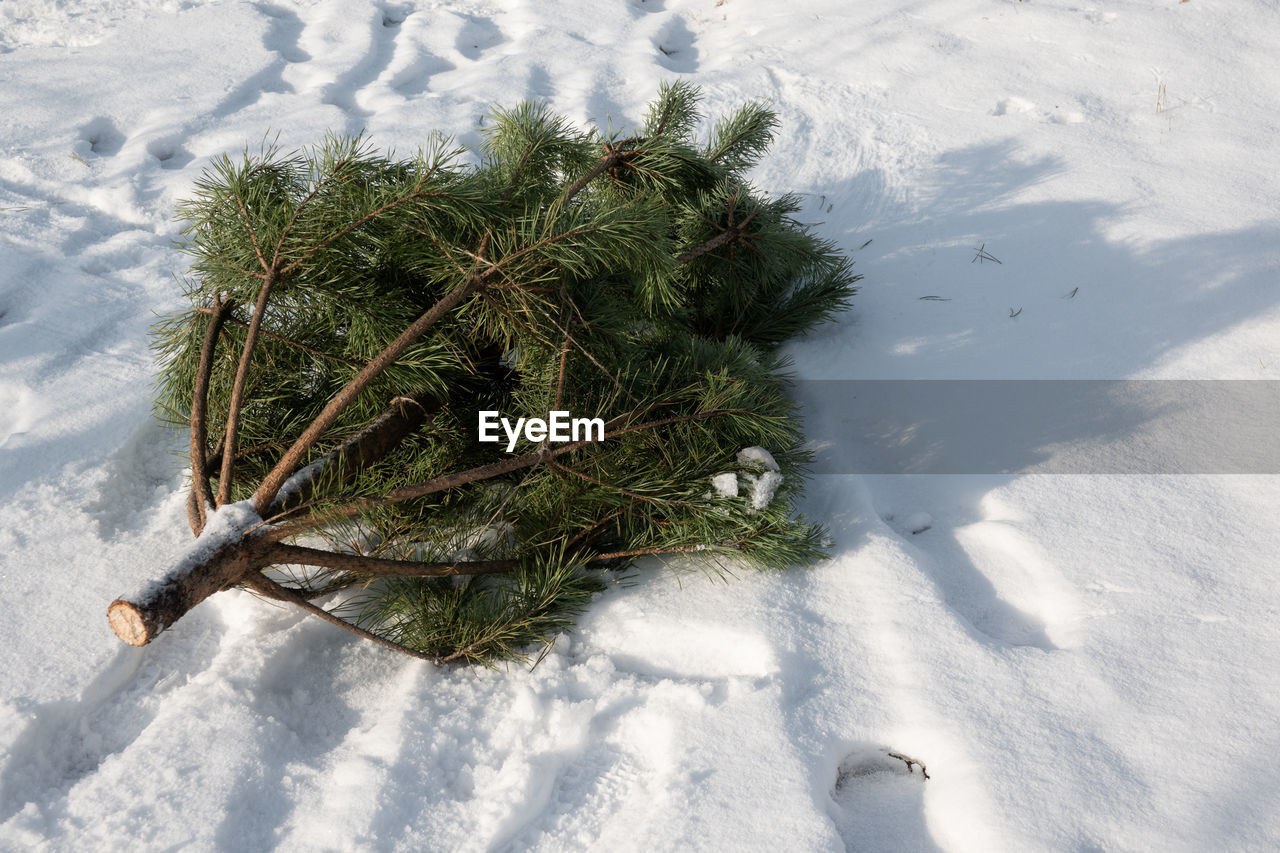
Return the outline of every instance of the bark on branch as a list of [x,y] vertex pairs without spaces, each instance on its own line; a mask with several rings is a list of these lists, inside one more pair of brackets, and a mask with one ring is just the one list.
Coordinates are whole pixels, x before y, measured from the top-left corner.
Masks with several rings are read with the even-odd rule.
[[437,657],[411,649],[356,626],[313,604],[297,592],[277,583],[269,578],[259,574],[252,577],[246,581],[246,586],[269,598],[292,603],[304,610],[334,625],[387,648],[440,665],[442,661]]
[[[262,568],[280,564],[312,565],[372,575],[425,576],[469,575],[513,571],[516,567],[514,560],[444,564],[371,558],[283,544],[283,540],[343,517],[353,517],[376,506],[397,503],[543,463],[591,443],[582,441],[548,448],[394,490],[383,498],[356,501],[318,517],[263,528],[259,525],[243,528],[239,536],[211,551],[197,542],[194,553],[136,600],[116,599],[108,609],[109,622],[119,638],[135,646],[147,643],[210,594],[242,584],[267,592],[260,582]],[[667,425],[744,412],[737,410],[717,410],[618,426],[636,412],[622,416],[607,424],[606,438]],[[380,428],[377,422],[347,445],[353,460],[380,447],[384,453],[392,431]],[[703,546],[681,546],[646,553],[667,553],[702,550]],[[598,561],[630,555],[626,552],[596,556]],[[306,601],[295,590],[286,600]]]
[[595,165],[580,177],[564,191],[560,200],[562,206],[570,201],[593,180],[606,172],[623,164],[639,152],[631,147],[642,141],[638,138],[629,138],[621,141],[616,145],[605,143],[605,153]]
[[224,323],[234,307],[234,302],[218,300],[213,307],[203,343],[193,392],[190,422],[190,448],[192,479],[192,492],[195,508],[192,530],[197,537],[205,525],[208,510],[213,506],[214,501],[207,470],[207,423],[208,391],[217,341]]
[[277,543],[266,552],[273,565],[307,565],[366,575],[389,577],[438,577],[503,573],[515,570],[520,564],[515,560],[425,562],[371,557]]
[[283,485],[298,467],[305,455],[332,425],[346,408],[413,343],[437,322],[485,283],[484,275],[477,273],[440,299],[370,362],[337,393],[325,408],[299,437],[257,488],[252,499],[255,510],[265,516]]
[[108,619],[113,630],[121,640],[135,646],[145,645],[192,608],[214,593],[233,587],[258,568],[253,550],[240,541],[233,541],[219,547],[206,557],[191,556],[161,580],[150,585],[135,601],[117,599],[108,607]]
[[306,502],[322,480],[332,483],[346,483],[361,469],[380,460],[410,435],[420,429],[427,419],[439,411],[442,402],[425,394],[409,397],[396,397],[379,417],[321,460],[290,477],[280,491],[267,511],[266,517],[270,518]]
[[228,410],[222,467],[220,472],[217,505],[222,506],[230,501],[239,419],[243,405],[244,393],[252,355],[257,342],[258,332],[264,316],[272,288],[278,277],[278,270],[272,267],[268,269],[257,299],[254,312],[250,322],[234,382]]

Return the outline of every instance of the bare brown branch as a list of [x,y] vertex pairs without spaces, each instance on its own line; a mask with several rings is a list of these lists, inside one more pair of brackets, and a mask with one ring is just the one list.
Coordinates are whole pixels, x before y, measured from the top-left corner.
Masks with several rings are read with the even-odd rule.
[[132,645],[143,646],[207,597],[241,582],[255,567],[252,550],[243,546],[241,542],[229,542],[206,556],[196,565],[181,565],[158,582],[151,585],[135,601],[116,599],[108,608],[109,623],[118,637]]
[[242,351],[228,408],[222,465],[219,480],[217,505],[222,506],[230,501],[239,417],[243,406],[244,392],[252,356],[257,340],[259,328],[266,310],[271,290],[278,277],[277,271],[271,268],[259,292]]
[[733,246],[736,242],[744,243],[750,250],[764,257],[750,240],[756,235],[744,230],[760,211],[760,207],[756,207],[740,222],[735,221],[736,204],[740,195],[735,191],[729,198],[727,208],[727,224],[723,225],[700,215],[703,220],[720,232],[702,244],[679,255],[676,259],[676,265],[683,265],[727,243],[730,247],[730,256],[732,260]]
[[278,543],[266,550],[266,556],[273,564],[314,566],[371,576],[400,577],[441,577],[504,573],[513,571],[521,565],[515,560],[432,562],[379,558]]
[[566,188],[560,199],[560,206],[566,205],[571,200],[594,179],[624,163],[639,151],[629,148],[643,140],[637,138],[630,138],[619,141],[616,145],[605,142],[605,153],[595,165]]
[[235,305],[231,300],[223,301],[219,299],[210,310],[211,316],[203,342],[193,391],[190,421],[190,449],[192,490],[195,500],[197,523],[192,530],[198,536],[204,526],[208,510],[214,503],[206,467],[207,459],[207,420],[208,390],[218,338],[225,320]]
[[191,530],[194,536],[198,536],[203,529],[204,521],[200,510],[199,499],[194,481],[192,487],[189,491],[186,508],[188,523]]
[[417,651],[401,645],[359,627],[342,619],[307,600],[303,595],[260,574],[245,578],[244,585],[267,597],[291,603],[327,622],[384,647],[413,657],[429,661],[438,665],[442,662],[440,658]]
[[325,408],[298,438],[263,480],[253,496],[254,509],[265,516],[269,507],[286,480],[297,468],[306,454],[352,402],[414,342],[436,323],[484,284],[483,276],[473,275],[464,283],[456,287],[438,301],[403,332],[340,390],[336,393]]
[[309,500],[318,482],[345,483],[361,469],[378,461],[421,427],[427,419],[439,411],[442,402],[424,394],[416,397],[396,397],[380,416],[325,457],[318,465],[304,469],[296,478],[293,486],[280,492],[266,512],[268,518],[303,504]]
[[[378,507],[391,505],[428,496],[443,491],[537,465],[556,457],[598,442],[583,440],[523,454],[463,471],[442,475],[423,482],[401,487],[380,498],[363,498],[330,509],[315,517],[296,520],[276,525],[262,535],[266,541],[278,542],[327,524],[354,517]],[[630,417],[632,413],[617,418],[606,425],[604,439],[639,431],[733,414],[750,414],[744,410],[724,409],[672,417],[610,430],[609,426]]]
[[679,255],[674,262],[678,265],[683,265],[717,248],[730,242],[736,238],[737,232],[730,230],[724,230],[700,245]]

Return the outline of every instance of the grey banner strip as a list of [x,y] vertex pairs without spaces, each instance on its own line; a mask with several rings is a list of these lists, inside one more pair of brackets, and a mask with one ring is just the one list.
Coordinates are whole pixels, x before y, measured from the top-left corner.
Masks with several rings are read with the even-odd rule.
[[1024,473],[1089,474],[1280,474],[1280,380],[801,380],[793,389],[804,415],[805,435],[817,456],[815,474],[1001,474]]

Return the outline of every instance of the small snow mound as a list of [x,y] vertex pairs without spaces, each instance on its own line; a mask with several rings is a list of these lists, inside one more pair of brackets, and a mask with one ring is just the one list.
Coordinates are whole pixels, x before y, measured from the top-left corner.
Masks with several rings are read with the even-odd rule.
[[261,523],[262,519],[254,509],[251,500],[245,500],[220,507],[210,512],[200,539],[209,539],[212,546],[217,547],[242,534],[245,530]]
[[737,497],[739,493],[737,475],[733,472],[727,472],[715,475],[711,478],[713,487],[718,495],[722,497]]
[[768,471],[779,472],[780,468],[773,456],[767,449],[757,446],[742,449],[737,455],[738,461],[743,464],[755,464],[761,466]]
[[754,446],[739,451],[737,458],[740,463],[766,469],[760,474],[744,473],[740,475],[750,488],[749,498],[752,509],[759,511],[764,509],[772,502],[773,498],[783,481],[779,466],[771,453],[762,447]]
[[751,505],[754,510],[763,510],[771,503],[776,492],[783,482],[783,476],[777,472],[767,472],[757,477],[753,475],[746,475],[752,482]]

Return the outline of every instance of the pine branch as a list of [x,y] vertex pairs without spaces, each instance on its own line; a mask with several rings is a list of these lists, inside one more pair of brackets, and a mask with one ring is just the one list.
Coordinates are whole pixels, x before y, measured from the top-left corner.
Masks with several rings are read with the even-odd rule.
[[352,624],[313,604],[300,594],[260,574],[247,578],[243,581],[244,585],[270,598],[291,603],[307,612],[349,632],[391,650],[440,665],[443,661],[436,656],[425,654],[394,642]]
[[380,416],[321,460],[293,475],[277,494],[267,512],[268,517],[273,517],[309,500],[319,482],[345,483],[357,472],[377,462],[398,446],[407,437],[417,431],[428,418],[440,410],[441,400],[426,395],[414,397],[396,397]]
[[677,265],[683,265],[724,245],[730,245],[730,253],[735,242],[743,242],[758,255],[763,256],[749,241],[753,235],[744,229],[758,213],[760,208],[756,208],[740,223],[735,223],[735,208],[739,193],[735,192],[729,199],[727,211],[727,225],[722,225],[703,216],[702,218],[721,232],[702,244],[681,254],[676,260]]
[[266,261],[253,226],[252,220],[240,193],[233,193],[236,203],[243,218],[245,226],[256,256],[266,275],[270,275],[272,265]]
[[341,389],[282,457],[253,494],[253,504],[260,514],[264,514],[289,476],[295,471],[304,456],[334,423],[338,417],[373,380],[383,372],[415,341],[466,298],[484,285],[485,277],[474,273],[465,283],[456,287],[423,314]]
[[[576,340],[566,327],[554,320],[549,313],[538,306],[538,313],[552,323],[555,329],[563,333],[565,340],[573,345],[575,349],[588,359],[606,378],[610,380],[616,389],[636,404],[640,402],[623,384],[614,373],[608,370],[589,350]],[[515,323],[520,323],[506,308],[496,301],[488,300],[490,304],[497,310],[507,315]],[[527,327],[531,332],[535,331],[530,323]],[[523,293],[527,289],[519,288]],[[566,300],[571,304],[573,300]]]
[[[325,510],[321,516],[277,525],[269,529],[264,535],[265,542],[278,542],[317,528],[355,517],[378,508],[395,505],[537,465],[559,456],[596,443],[590,440],[582,440],[536,451],[398,488],[379,498],[363,498]],[[634,432],[729,415],[750,415],[747,410],[717,410],[667,418],[611,429],[607,423],[604,435],[605,440]],[[612,423],[625,419],[629,415],[615,419]]]
[[733,539],[711,543],[693,543],[678,545],[657,546],[598,554],[591,557],[590,561],[607,561],[619,559],[627,559],[644,556],[660,556],[670,554],[705,552],[720,549],[740,551],[750,542],[770,531],[766,529]]
[[[644,556],[657,556],[680,553],[689,553],[705,551],[712,547],[705,544],[690,544],[679,546],[642,548],[599,554],[591,558],[592,561],[605,561],[621,559],[626,559]],[[720,547],[732,548],[736,547],[736,543],[716,543]]]
[[[567,369],[567,360],[570,349],[571,337],[567,327],[569,323],[565,322],[565,337],[561,349],[556,390],[554,408],[559,411],[563,403]],[[561,297],[568,301],[567,297]]]
[[[363,363],[337,354],[324,351],[265,329],[259,328],[259,334],[270,338],[286,345],[309,353],[318,357],[338,361],[353,366],[363,366]],[[250,324],[232,315],[228,314],[225,321],[242,328],[248,329]],[[196,311],[203,314],[213,314],[213,309],[201,308]]]
[[274,248],[272,266],[278,266],[280,259],[280,253],[290,233],[299,220],[303,212],[320,193],[331,185],[344,168],[352,164],[359,152],[358,149],[360,140],[358,136],[351,144],[352,155],[341,159],[333,166],[325,177],[316,183],[314,187],[299,202],[295,207],[293,214],[282,230]]
[[361,575],[384,577],[441,577],[464,576],[511,572],[520,566],[519,561],[511,560],[432,562],[388,559],[336,552],[280,543],[276,543],[266,550],[266,557],[274,565],[307,565],[349,572]]
[[[678,82],[663,86],[642,127],[629,135],[580,130],[536,104],[495,112],[479,157],[469,166],[439,140],[410,162],[393,162],[353,139],[331,138],[301,154],[216,159],[180,209],[192,262],[191,308],[155,327],[161,414],[190,428],[192,479],[187,522],[199,539],[159,583],[108,608],[112,625],[125,641],[143,645],[206,596],[237,585],[303,610],[384,647],[436,662],[486,663],[552,640],[601,587],[601,571],[643,556],[703,552],[700,559],[778,568],[821,556],[822,531],[793,515],[808,460],[777,347],[845,306],[857,279],[838,250],[791,217],[799,208],[794,196],[756,197],[741,176],[766,148],[777,121],[764,106],[750,105],[717,125],[705,147],[698,142],[698,90]],[[615,412],[596,442],[535,438],[510,455],[476,441],[476,413],[495,409],[527,424],[550,412]],[[711,478],[742,468],[738,451],[756,446],[775,454],[768,491],[734,498],[707,491]],[[288,541],[314,531],[337,544],[330,551]],[[262,574],[272,566],[307,567],[286,584]],[[307,600],[343,589],[354,593],[328,610]],[[253,311],[241,321],[231,301]]]
[[560,198],[560,206],[565,206],[596,178],[620,166],[643,150],[631,147],[645,141],[639,137],[632,137],[620,141],[615,145],[608,142],[604,143],[605,152],[594,166],[566,188]]
[[598,520],[589,527],[580,530],[565,540],[565,547],[568,549],[591,536],[611,521],[617,519],[625,511],[621,509],[615,509]]
[[208,510],[214,506],[214,499],[206,469],[208,389],[216,345],[223,323],[234,307],[234,302],[218,298],[210,311],[211,315],[202,346],[192,397],[192,405],[190,419],[190,449],[192,488],[195,510],[195,522],[192,526],[192,532],[198,536],[205,524]]
[[231,501],[232,479],[239,422],[244,400],[244,392],[253,352],[257,342],[258,331],[264,317],[272,287],[278,279],[279,272],[272,266],[261,286],[249,326],[235,378],[227,415],[222,466],[219,478],[219,488],[216,506],[222,506]]
[[439,193],[422,193],[422,187],[429,176],[423,175],[413,192],[385,204],[342,228],[316,245],[308,248],[296,259],[282,266],[279,271],[282,276],[292,272],[316,254],[342,238],[356,231],[369,222],[398,207],[421,198],[440,195]]
[[666,505],[688,505],[682,501],[663,501],[634,492],[612,483],[604,481],[564,465],[550,458],[548,464],[555,469],[579,478],[587,482],[615,491],[632,499],[661,506]]

